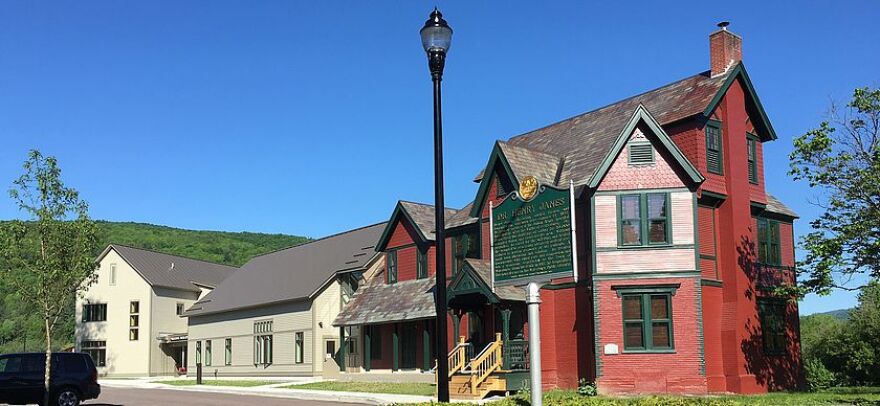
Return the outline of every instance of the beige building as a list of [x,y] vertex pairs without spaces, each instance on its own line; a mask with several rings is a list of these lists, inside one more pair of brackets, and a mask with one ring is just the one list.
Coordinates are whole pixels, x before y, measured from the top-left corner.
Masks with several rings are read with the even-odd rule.
[[[382,223],[345,232],[253,258],[184,313],[188,320],[188,357],[189,373],[194,376],[197,364],[202,364],[204,376],[237,376],[332,376],[340,372],[338,363],[342,329],[332,327],[332,322],[364,278],[382,266],[382,256],[374,250],[384,227]],[[358,351],[359,331],[346,329],[345,335],[349,351]]]
[[115,244],[110,244],[97,259],[99,266],[96,279],[76,302],[76,349],[91,354],[102,376],[126,377],[168,375],[186,372],[186,319],[180,316],[183,312],[238,268]]

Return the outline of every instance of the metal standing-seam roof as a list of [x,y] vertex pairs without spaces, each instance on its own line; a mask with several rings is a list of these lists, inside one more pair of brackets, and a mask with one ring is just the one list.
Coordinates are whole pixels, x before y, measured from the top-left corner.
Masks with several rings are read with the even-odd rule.
[[104,257],[109,250],[113,249],[152,286],[176,289],[196,292],[200,292],[199,286],[215,287],[239,268],[154,251],[117,244],[110,244],[99,257],[99,260]]
[[386,224],[379,223],[311,241],[303,244],[254,257],[202,299],[185,312],[184,316],[196,316],[310,298],[339,272],[361,269],[368,265],[378,254],[374,248]]

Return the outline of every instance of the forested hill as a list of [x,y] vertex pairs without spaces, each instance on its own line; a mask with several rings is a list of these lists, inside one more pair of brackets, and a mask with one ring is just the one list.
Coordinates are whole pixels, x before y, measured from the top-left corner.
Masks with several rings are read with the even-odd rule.
[[[307,237],[277,234],[268,234],[245,232],[229,232],[188,230],[142,223],[98,221],[99,237],[99,245],[96,249],[95,257],[110,243],[114,243],[153,250],[187,257],[236,266],[241,266],[254,256],[309,241]],[[15,291],[0,280],[0,354],[15,351],[38,351],[44,349],[43,344],[42,321],[37,314],[24,306]],[[74,329],[73,306],[71,305],[66,315],[56,328],[54,340],[54,348],[64,348],[74,343]]]
[[252,257],[282,248],[300,244],[309,240],[305,237],[280,234],[270,234],[247,232],[229,232],[190,230],[140,223],[99,221],[99,250],[103,250],[109,243],[115,243],[213,262],[236,266],[241,266]]

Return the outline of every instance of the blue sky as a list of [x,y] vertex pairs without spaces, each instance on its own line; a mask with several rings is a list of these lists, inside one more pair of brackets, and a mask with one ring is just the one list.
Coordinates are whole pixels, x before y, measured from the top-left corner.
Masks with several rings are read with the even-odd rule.
[[[225,1],[77,2],[6,1],[0,4],[0,183],[3,190],[19,175],[27,150],[34,148],[59,158],[66,180],[90,202],[93,218],[145,222],[195,229],[272,232],[316,236],[386,220],[398,199],[432,202],[431,84],[417,33],[432,7],[438,3],[455,31],[444,79],[444,113],[447,204],[458,208],[473,199],[477,186],[469,181],[483,167],[494,142],[708,69],[708,36],[719,20],[731,20],[731,30],[744,37],[744,61],[780,139],[765,145],[767,188],[803,215],[795,231],[804,234],[817,211],[806,202],[811,190],[785,176],[792,138],[817,125],[832,100],[845,101],[856,86],[878,85],[880,35],[873,25],[880,17],[877,2],[802,2],[795,8],[784,2],[511,2],[438,1],[354,2]],[[851,293],[808,298],[801,308],[804,314],[854,305]],[[21,216],[9,199],[0,198],[0,219]]]

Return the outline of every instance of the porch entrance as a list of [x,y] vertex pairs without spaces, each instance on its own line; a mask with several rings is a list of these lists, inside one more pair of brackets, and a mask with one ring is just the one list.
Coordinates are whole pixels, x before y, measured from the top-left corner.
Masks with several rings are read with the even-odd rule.
[[401,356],[400,369],[417,369],[417,363],[418,339],[419,333],[417,323],[404,323],[400,324],[401,334],[401,339],[400,352]]
[[512,287],[498,287],[493,291],[489,284],[490,272],[489,263],[467,258],[462,269],[453,278],[448,289],[448,305],[452,319],[453,336],[457,340],[447,357],[450,374],[450,396],[459,399],[483,399],[491,392],[519,390],[528,378],[528,343],[525,339],[526,323],[525,293],[523,289]]

